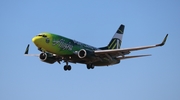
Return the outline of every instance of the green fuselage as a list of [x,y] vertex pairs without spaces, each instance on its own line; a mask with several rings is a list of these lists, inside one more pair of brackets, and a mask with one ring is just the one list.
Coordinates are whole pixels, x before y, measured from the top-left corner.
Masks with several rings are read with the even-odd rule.
[[35,36],[32,40],[37,47],[42,50],[50,53],[55,54],[59,56],[67,58],[70,62],[79,63],[83,63],[87,64],[91,62],[96,66],[100,66],[109,65],[115,64],[121,62],[118,60],[114,59],[110,61],[109,57],[103,56],[100,58],[98,56],[98,59],[95,55],[85,58],[86,59],[81,59],[77,56],[77,52],[82,49],[88,50],[93,52],[94,50],[98,50],[98,48],[82,43],[75,40],[70,39],[62,36],[50,33],[40,33],[39,35]]

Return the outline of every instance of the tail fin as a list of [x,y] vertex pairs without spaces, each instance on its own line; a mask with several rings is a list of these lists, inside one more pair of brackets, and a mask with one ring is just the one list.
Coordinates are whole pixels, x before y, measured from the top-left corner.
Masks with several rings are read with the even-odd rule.
[[123,35],[125,26],[121,24],[119,28],[118,29],[109,43],[107,47],[107,49],[119,49],[121,45]]

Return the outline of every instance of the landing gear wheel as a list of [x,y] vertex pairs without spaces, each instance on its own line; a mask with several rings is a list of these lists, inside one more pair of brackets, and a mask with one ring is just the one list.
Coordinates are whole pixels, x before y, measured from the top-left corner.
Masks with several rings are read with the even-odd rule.
[[91,65],[91,69],[94,69],[94,65]]
[[64,68],[65,71],[69,70],[70,71],[71,70],[71,66],[69,65],[65,65]]
[[92,64],[87,64],[87,69],[94,69],[94,65]]
[[65,71],[69,70],[70,71],[71,70],[71,66],[69,64],[68,66],[68,61],[64,61],[66,62],[66,66],[65,64],[64,69]]
[[67,66],[65,64],[64,69],[66,72],[67,70]]
[[70,72],[71,69],[71,66],[69,65],[68,64],[67,68]]
[[89,63],[88,65],[87,63],[87,69],[90,69],[91,68]]

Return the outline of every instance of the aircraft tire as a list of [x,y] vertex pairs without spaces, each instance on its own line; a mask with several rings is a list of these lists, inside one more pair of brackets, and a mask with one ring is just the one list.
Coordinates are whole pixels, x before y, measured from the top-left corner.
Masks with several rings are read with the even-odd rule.
[[65,71],[69,70],[70,71],[71,70],[71,66],[69,65],[65,65],[64,68]]
[[94,69],[94,65],[91,64],[91,69]]
[[94,69],[94,65],[92,64],[87,64],[87,69]]
[[87,64],[87,69],[90,69],[90,64]]
[[71,71],[69,70],[71,70],[71,66],[69,64],[67,67],[67,70]]
[[67,70],[67,66],[65,64],[64,69],[66,72]]

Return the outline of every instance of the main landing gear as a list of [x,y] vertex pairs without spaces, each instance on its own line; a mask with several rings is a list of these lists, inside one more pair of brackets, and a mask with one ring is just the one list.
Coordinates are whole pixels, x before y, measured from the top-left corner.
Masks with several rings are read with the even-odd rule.
[[65,65],[64,68],[65,71],[69,70],[70,71],[71,70],[71,66],[69,65]]
[[71,66],[67,64],[69,63],[67,61],[65,66],[64,67],[65,72],[66,71],[70,71],[71,70]]
[[94,69],[94,65],[92,64],[87,64],[87,69]]
[[[67,64],[69,63],[67,61],[65,66],[64,67],[65,72],[66,71],[70,71],[71,70],[71,66]],[[92,64],[87,64],[86,67],[87,65],[87,69],[94,69],[94,65]]]

